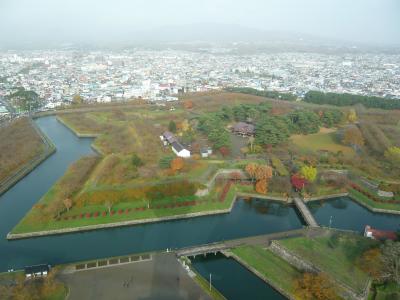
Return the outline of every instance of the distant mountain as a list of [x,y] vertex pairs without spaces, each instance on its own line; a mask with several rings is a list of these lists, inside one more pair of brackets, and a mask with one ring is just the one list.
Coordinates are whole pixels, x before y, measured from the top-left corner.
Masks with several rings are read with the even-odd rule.
[[167,26],[138,30],[134,28],[127,28],[118,32],[97,34],[92,34],[88,36],[81,36],[66,40],[60,37],[39,37],[32,41],[25,39],[21,41],[15,40],[12,45],[3,44],[3,49],[41,49],[58,48],[67,49],[76,48],[80,49],[97,48],[150,47],[154,49],[169,47],[190,50],[196,49],[196,45],[228,46],[237,45],[238,52],[281,51],[318,51],[339,52],[370,51],[383,52],[387,51],[399,53],[399,47],[379,47],[329,39],[300,33],[270,31],[257,29],[231,24],[209,23],[195,23],[197,24]]

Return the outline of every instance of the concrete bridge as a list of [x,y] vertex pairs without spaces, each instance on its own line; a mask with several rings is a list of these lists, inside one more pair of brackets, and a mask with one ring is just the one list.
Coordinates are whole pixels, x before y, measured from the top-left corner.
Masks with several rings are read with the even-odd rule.
[[300,212],[304,220],[307,224],[308,226],[313,227],[318,227],[318,223],[316,221],[308,208],[303,201],[303,200],[295,196],[293,200],[297,208]]
[[288,238],[292,237],[307,236],[311,236],[320,235],[322,231],[318,228],[306,228],[298,229],[282,232],[249,237],[207,244],[184,248],[174,251],[178,257],[183,256],[193,256],[200,255],[213,254],[234,248],[244,245],[255,245],[265,247],[269,246],[272,240],[276,240]]

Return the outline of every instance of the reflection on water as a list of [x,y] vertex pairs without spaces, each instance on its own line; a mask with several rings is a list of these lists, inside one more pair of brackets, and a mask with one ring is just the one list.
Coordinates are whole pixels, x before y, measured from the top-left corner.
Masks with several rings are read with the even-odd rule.
[[206,257],[197,255],[195,259],[192,258],[192,263],[194,267],[205,279],[209,280],[209,276],[211,273],[212,282],[213,286],[217,289],[229,300],[241,300],[245,299],[260,300],[282,300],[287,298],[284,297],[267,284],[234,260],[226,258],[221,254],[211,254]]
[[400,215],[374,213],[365,208],[347,197],[341,197],[322,201],[315,201],[307,203],[316,220],[320,225],[329,226],[331,221],[331,226],[338,228],[363,232],[366,225],[387,230],[400,230]]

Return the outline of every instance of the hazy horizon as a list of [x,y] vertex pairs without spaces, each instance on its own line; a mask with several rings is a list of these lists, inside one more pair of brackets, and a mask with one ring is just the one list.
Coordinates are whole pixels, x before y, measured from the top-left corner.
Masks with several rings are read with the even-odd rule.
[[[59,43],[92,43],[139,42],[147,39],[167,41],[173,38],[167,28],[175,30],[174,34],[179,35],[181,30],[188,36],[192,33],[194,39],[198,36],[199,24],[212,24],[225,29],[217,38],[240,39],[242,34],[245,38],[251,30],[258,32],[261,43],[265,37],[264,33],[278,32],[344,41],[351,43],[363,43],[378,46],[400,45],[400,1],[392,0],[324,0],[275,0],[271,1],[253,0],[231,2],[227,0],[205,0],[201,2],[190,3],[182,0],[163,1],[159,0],[138,1],[116,0],[112,1],[44,0],[31,1],[27,0],[2,0],[0,4],[0,25],[3,29],[0,35],[0,46],[21,45],[32,43],[50,44]],[[243,32],[229,32],[229,25],[232,29],[243,28]]]

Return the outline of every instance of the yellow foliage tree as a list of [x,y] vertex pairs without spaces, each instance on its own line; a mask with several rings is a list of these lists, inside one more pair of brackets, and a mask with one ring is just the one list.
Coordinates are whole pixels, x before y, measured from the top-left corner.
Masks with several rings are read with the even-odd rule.
[[347,116],[347,120],[351,123],[355,123],[356,122],[358,118],[355,110],[353,109],[351,109],[348,114]]
[[400,167],[400,147],[392,146],[387,149],[384,154],[385,158],[389,160],[392,163]]
[[317,170],[316,168],[311,166],[306,166],[306,165],[302,167],[300,171],[301,175],[308,181],[310,182],[314,182],[316,178],[317,174]]

